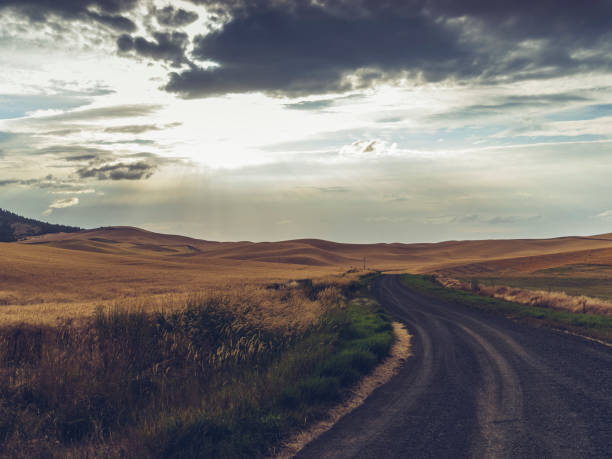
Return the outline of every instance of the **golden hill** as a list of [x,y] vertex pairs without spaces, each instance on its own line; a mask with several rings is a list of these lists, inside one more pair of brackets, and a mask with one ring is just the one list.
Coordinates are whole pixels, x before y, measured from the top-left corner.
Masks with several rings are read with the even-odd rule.
[[[213,259],[235,260],[242,262],[253,262],[346,268],[362,266],[364,256],[369,267],[379,269],[404,269],[421,272],[494,260],[498,261],[521,258],[565,254],[612,248],[612,234],[587,237],[567,237],[548,239],[489,240],[471,241],[453,241],[423,244],[347,244],[315,239],[304,239],[274,242],[215,242],[174,235],[160,234],[132,227],[109,227],[67,234],[63,233],[33,237],[23,241],[22,245],[32,245],[116,255],[125,255],[149,258],[162,258],[167,261],[188,255],[197,261]],[[554,264],[555,256],[549,260]]]
[[110,227],[71,233],[62,233],[33,237],[18,243],[0,243],[0,290],[1,320],[30,320],[39,316],[62,318],[90,313],[95,304],[114,301],[119,298],[146,298],[187,293],[196,290],[241,284],[259,284],[335,274],[361,268],[365,259],[368,268],[391,271],[422,272],[444,271],[461,276],[495,272],[525,273],[577,264],[612,265],[612,235],[544,239],[457,241],[427,244],[346,244],[314,239],[305,239],[275,242],[215,242],[174,235],[159,234],[132,227]]

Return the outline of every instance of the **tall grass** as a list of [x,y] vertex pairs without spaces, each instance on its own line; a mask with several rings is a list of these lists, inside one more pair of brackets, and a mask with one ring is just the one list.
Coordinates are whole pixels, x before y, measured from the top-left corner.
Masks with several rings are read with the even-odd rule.
[[310,294],[323,310],[320,318],[308,325],[269,326],[255,318],[258,309],[244,304],[239,308],[233,307],[229,298],[221,296],[192,296],[181,310],[151,312],[123,308],[99,309],[85,325],[66,323],[59,327],[22,325],[0,327],[0,451],[12,457],[77,457],[85,455],[111,457],[257,457],[268,453],[289,433],[324,415],[328,405],[342,398],[346,387],[355,382],[387,354],[393,340],[389,318],[380,310],[359,301],[345,302],[338,287],[328,284],[314,287],[306,282],[300,287],[286,290],[279,296],[292,303],[299,315],[299,305],[308,303]]
[[513,302],[535,306],[570,311],[576,313],[581,313],[598,314],[612,316],[612,302],[583,295],[569,295],[563,292],[555,291],[548,291],[537,289],[530,289],[511,287],[500,285],[486,285],[477,280],[467,281],[462,281],[441,276],[434,276],[436,282],[445,287],[460,289],[466,291],[470,291],[479,295],[502,299]]

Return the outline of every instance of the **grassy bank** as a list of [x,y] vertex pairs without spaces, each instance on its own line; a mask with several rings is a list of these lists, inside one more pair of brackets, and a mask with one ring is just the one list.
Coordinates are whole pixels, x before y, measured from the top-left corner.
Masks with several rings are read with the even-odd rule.
[[18,325],[0,328],[0,449],[4,455],[16,457],[116,456],[139,457],[255,457],[269,454],[289,434],[324,416],[329,406],[343,398],[348,388],[386,356],[394,339],[390,319],[370,300],[354,299],[347,302],[333,285],[311,287],[313,283],[303,282],[295,288],[271,292],[272,298],[295,303],[297,315],[301,302],[317,301],[323,311],[319,319],[305,326],[270,327],[253,320],[257,308],[245,305],[240,309],[232,308],[223,297],[194,296],[180,311],[151,313],[126,309],[99,310],[87,325],[54,327]]
[[538,326],[547,326],[565,330],[608,341],[612,341],[612,317],[592,314],[582,314],[507,301],[501,299],[482,296],[461,290],[442,287],[429,276],[423,275],[404,275],[403,282],[407,287],[425,294],[482,311],[502,314],[508,317]]
[[[579,296],[583,295],[608,300],[612,300],[612,277],[608,271],[604,276],[598,273],[598,277],[587,277],[580,272],[581,277],[547,276],[540,274],[528,277],[497,277],[499,276],[460,278],[460,280],[465,281],[477,282],[485,286],[500,285],[516,288],[554,292],[562,292],[572,296]],[[554,273],[552,269],[544,271]]]

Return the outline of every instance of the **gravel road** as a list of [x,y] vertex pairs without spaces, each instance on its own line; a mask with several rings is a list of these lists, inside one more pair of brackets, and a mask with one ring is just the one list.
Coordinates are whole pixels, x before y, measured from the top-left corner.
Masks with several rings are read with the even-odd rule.
[[578,337],[545,329],[530,328],[496,315],[479,312],[454,304],[430,298],[411,291],[401,285],[401,276],[382,276],[373,285],[374,294],[385,308],[413,334],[413,356],[391,381],[374,392],[364,404],[342,419],[331,429],[301,451],[297,458],[388,458],[403,457],[426,458],[466,457],[487,458],[555,458],[612,457],[612,348]]

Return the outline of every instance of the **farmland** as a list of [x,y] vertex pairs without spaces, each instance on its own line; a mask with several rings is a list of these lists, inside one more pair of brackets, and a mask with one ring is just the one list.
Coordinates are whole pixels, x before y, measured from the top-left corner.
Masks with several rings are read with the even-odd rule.
[[[347,389],[386,357],[394,340],[390,318],[372,301],[351,300],[357,295],[368,296],[367,281],[379,271],[446,274],[483,283],[503,282],[565,290],[578,294],[600,292],[605,296],[612,259],[612,238],[604,237],[539,240],[455,241],[436,244],[345,244],[309,239],[267,243],[207,241],[125,227],[112,227],[74,233],[37,236],[18,243],[0,244],[4,262],[0,267],[0,386],[5,395],[0,422],[0,436],[5,450],[15,456],[42,455],[60,456],[136,454],[193,456],[204,450],[215,456],[265,455],[277,450],[285,438],[325,417],[330,407],[347,396]],[[563,315],[533,310],[534,314],[548,314],[556,320]]]

